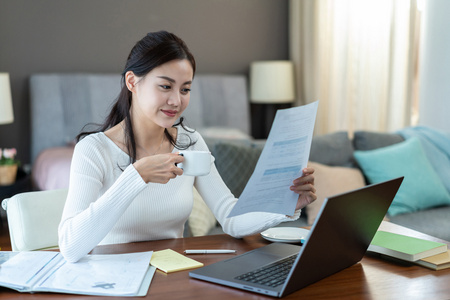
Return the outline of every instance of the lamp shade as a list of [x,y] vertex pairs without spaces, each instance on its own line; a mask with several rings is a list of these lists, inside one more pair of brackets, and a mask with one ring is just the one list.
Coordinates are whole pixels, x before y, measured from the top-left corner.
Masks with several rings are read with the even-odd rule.
[[250,101],[253,103],[290,103],[295,100],[294,75],[294,67],[292,61],[258,61],[251,63],[250,69]]
[[7,73],[0,73],[0,124],[5,124],[12,123],[14,120],[12,104],[11,90],[10,85],[9,74]]

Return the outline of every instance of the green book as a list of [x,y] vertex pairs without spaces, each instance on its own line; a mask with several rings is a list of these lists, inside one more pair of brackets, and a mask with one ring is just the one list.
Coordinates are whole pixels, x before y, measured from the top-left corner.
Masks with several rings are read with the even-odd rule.
[[423,258],[442,253],[447,251],[447,245],[443,243],[440,243],[398,234],[378,230],[368,249],[370,251],[386,255],[400,259],[413,262]]

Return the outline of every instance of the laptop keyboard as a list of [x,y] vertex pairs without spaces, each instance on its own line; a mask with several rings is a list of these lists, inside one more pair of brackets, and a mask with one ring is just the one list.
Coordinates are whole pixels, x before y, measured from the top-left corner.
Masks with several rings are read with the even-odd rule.
[[284,283],[289,272],[298,254],[295,254],[286,258],[253,271],[235,277],[235,279],[268,286],[275,287],[279,285]]

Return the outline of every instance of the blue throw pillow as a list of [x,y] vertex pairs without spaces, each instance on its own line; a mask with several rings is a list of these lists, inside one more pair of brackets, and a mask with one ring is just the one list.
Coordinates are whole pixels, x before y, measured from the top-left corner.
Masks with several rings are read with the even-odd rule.
[[416,211],[441,205],[450,205],[450,195],[447,191],[441,180],[429,162],[418,138],[411,138],[403,142],[389,146],[373,150],[365,151],[355,151],[354,155],[365,175],[370,183],[377,183],[397,177],[404,176],[404,180],[392,204],[389,209],[388,214],[392,216]]

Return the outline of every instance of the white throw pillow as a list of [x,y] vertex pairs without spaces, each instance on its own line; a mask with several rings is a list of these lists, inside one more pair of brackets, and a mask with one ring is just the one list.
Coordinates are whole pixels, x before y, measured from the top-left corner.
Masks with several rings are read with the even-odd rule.
[[193,189],[193,200],[194,198],[193,208],[188,220],[189,227],[193,236],[201,236],[205,235],[216,225],[216,221],[215,217],[198,192],[194,187]]

